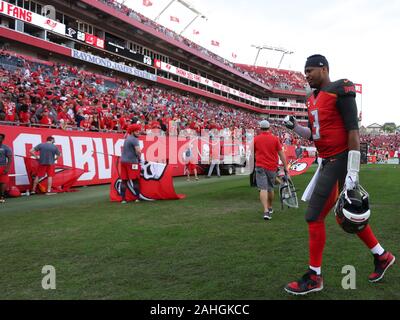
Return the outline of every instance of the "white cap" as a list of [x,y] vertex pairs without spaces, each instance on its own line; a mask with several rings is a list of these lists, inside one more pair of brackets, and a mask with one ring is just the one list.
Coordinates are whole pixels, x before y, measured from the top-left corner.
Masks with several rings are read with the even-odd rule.
[[261,129],[266,129],[270,128],[270,123],[266,120],[262,120],[259,124]]

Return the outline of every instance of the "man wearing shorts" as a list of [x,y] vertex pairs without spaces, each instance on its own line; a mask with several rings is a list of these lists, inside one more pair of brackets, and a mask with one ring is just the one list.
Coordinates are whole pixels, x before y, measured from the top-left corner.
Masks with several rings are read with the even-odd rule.
[[185,172],[187,175],[187,181],[190,181],[190,176],[191,172],[193,172],[195,177],[195,180],[198,181],[199,179],[197,173],[197,160],[195,157],[193,150],[193,143],[191,142],[190,141],[189,145],[185,151],[186,164],[185,165]]
[[2,133],[0,133],[0,203],[5,203],[5,192],[7,188],[7,186],[9,182],[9,178],[8,174],[12,160],[12,152],[10,148],[6,145],[3,144],[4,138],[5,140],[5,135]]
[[[32,191],[31,193],[34,194],[36,193],[36,189],[40,178],[47,176],[48,182],[46,195],[51,195],[55,194],[51,192],[53,178],[55,174],[55,163],[61,154],[57,147],[54,145],[55,141],[54,137],[50,136],[46,139],[46,143],[42,143],[36,146],[30,150],[31,155],[35,158],[39,160],[39,166],[37,175],[34,180]],[[40,152],[38,157],[37,152]]]
[[121,172],[120,176],[122,181],[121,186],[121,194],[122,198],[121,203],[127,203],[126,198],[126,191],[128,184],[128,180],[132,180],[133,184],[133,188],[136,195],[138,199],[135,201],[139,201],[140,193],[139,185],[140,173],[140,163],[141,151],[138,137],[140,133],[141,129],[141,124],[133,124],[128,127],[127,131],[128,135],[124,143],[121,156]]
[[278,137],[274,136],[270,131],[270,123],[266,120],[262,120],[260,124],[261,133],[254,138],[254,148],[256,164],[255,170],[256,174],[256,182],[257,186],[260,190],[260,199],[264,209],[264,220],[268,220],[272,219],[272,214],[273,212],[272,205],[274,197],[274,185],[277,173],[278,165],[278,156],[283,163],[285,174],[287,174],[287,164],[285,156],[282,150],[282,146]]

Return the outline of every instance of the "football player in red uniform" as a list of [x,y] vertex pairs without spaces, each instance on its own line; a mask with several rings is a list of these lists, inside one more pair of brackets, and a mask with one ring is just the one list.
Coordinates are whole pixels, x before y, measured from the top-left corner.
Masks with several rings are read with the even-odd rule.
[[[353,190],[358,186],[358,175],[360,164],[360,145],[355,88],[353,83],[348,80],[339,80],[332,83],[329,76],[329,65],[327,59],[321,55],[313,55],[308,58],[305,65],[305,74],[310,87],[314,89],[307,100],[308,118],[309,126],[305,127],[298,124],[293,116],[287,116],[284,121],[285,126],[303,137],[314,141],[316,148],[321,159],[319,168],[310,184],[307,188],[302,199],[309,202],[306,213],[309,235],[309,268],[305,275],[299,280],[288,284],[285,288],[287,292],[298,295],[302,295],[323,289],[323,279],[321,273],[322,258],[326,237],[324,219],[335,204],[342,189],[346,191]],[[395,262],[395,257],[381,246],[369,225],[356,234],[371,251],[374,256],[375,270],[369,277],[369,282],[376,282],[382,279],[386,270]]]

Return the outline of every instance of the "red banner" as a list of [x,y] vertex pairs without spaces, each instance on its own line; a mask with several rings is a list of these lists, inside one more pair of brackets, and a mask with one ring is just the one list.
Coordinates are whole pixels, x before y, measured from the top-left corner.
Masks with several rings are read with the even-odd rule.
[[284,143],[283,148],[282,148],[288,162],[293,161],[295,161],[297,158],[295,151],[295,146],[293,145],[285,145]]
[[35,146],[46,141],[47,136],[53,136],[55,139],[55,143],[62,155],[58,160],[56,164],[85,170],[73,186],[78,186],[109,183],[111,178],[112,154],[120,155],[123,142],[123,135],[114,133],[102,133],[75,131],[68,131],[56,129],[22,127],[16,126],[0,126],[0,132],[5,133],[6,137],[4,143],[10,147],[13,151],[13,162],[10,169],[10,174],[15,174],[15,177],[11,176],[11,185],[19,186],[30,186],[29,175],[25,164],[24,157],[30,157],[29,151]]
[[[68,192],[73,185],[75,185],[80,176],[85,173],[85,170],[70,167],[58,164],[56,164],[55,169],[55,175],[52,182],[52,192]],[[31,186],[33,185],[33,181],[37,174],[39,166],[38,160],[31,158],[24,157],[28,178]],[[44,193],[47,191],[47,185],[48,179],[47,175],[40,179],[37,187],[37,191]]]
[[[173,182],[172,167],[166,164],[150,162],[145,162],[141,167],[141,175],[139,183],[140,195],[135,194],[133,183],[129,180],[126,192],[126,200],[130,201],[138,199],[150,201],[155,200],[172,200],[181,199],[185,197],[184,195],[177,195],[174,189]],[[114,156],[113,158],[112,173],[112,180],[110,186],[110,201],[121,201],[122,199],[120,193],[121,182],[120,175],[121,170],[120,167],[120,157]]]
[[289,175],[291,176],[295,176],[300,175],[308,171],[309,167],[315,162],[315,158],[303,158],[292,162],[289,167]]
[[[48,136],[54,136],[55,144],[62,154],[56,164],[85,170],[73,186],[82,186],[100,184],[107,184],[111,182],[112,160],[113,155],[120,156],[124,140],[124,135],[119,133],[76,131],[69,131],[57,129],[35,128],[16,126],[6,126],[0,125],[0,132],[7,134],[4,143],[13,150],[13,160],[10,170],[10,185],[15,185],[19,187],[30,187],[29,175],[23,157],[30,157],[29,151],[35,146],[45,141]],[[194,159],[198,159],[198,163],[208,163],[210,154],[210,141],[204,137],[194,141],[181,137],[161,137],[141,136],[140,141],[145,160],[154,162],[169,163],[173,176],[179,176],[184,175],[184,168],[187,161],[185,153],[189,145],[193,144]],[[239,153],[245,153],[238,143],[227,145],[223,148],[223,160],[239,162],[240,158]],[[198,165],[198,174],[203,170]]]
[[88,33],[84,33],[85,37],[84,41],[89,44],[100,48],[104,49],[104,39],[98,38],[98,37]]

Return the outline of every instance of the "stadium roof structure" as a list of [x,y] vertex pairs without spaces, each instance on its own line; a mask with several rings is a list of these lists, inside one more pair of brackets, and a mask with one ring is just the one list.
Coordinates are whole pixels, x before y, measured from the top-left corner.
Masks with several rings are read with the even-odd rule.
[[372,124],[367,126],[367,128],[381,128],[384,126],[377,124],[379,123],[374,123]]
[[[80,0],[77,2],[83,4],[89,9],[83,10],[80,13],[84,19],[90,23],[96,24],[99,20],[102,21],[102,27],[112,33],[116,33],[129,39],[133,36],[141,42],[146,47],[155,49],[162,54],[166,54],[171,58],[186,63],[190,62],[190,65],[201,70],[214,74],[227,80],[237,83],[251,92],[255,92],[260,95],[264,95],[269,92],[273,93],[275,90],[232,67],[228,66],[222,62],[200,51],[190,47],[175,39],[167,36],[140,22],[130,18],[124,14],[116,12],[105,4],[96,0]],[[68,2],[60,0],[54,0],[54,3],[63,11],[72,15],[76,14],[72,5]],[[293,92],[284,92],[289,95],[305,96],[305,93]]]
[[294,52],[281,47],[276,47],[268,45],[250,45],[253,47],[257,49],[257,54],[254,63],[254,65],[255,67],[261,50],[266,49],[266,50],[270,50],[282,53],[282,55],[279,63],[277,67],[277,69],[279,69],[286,54],[293,54]]

